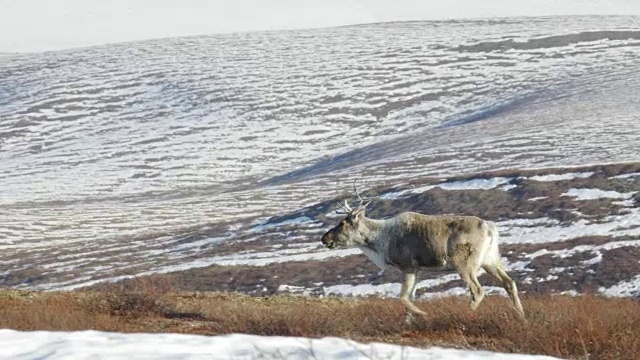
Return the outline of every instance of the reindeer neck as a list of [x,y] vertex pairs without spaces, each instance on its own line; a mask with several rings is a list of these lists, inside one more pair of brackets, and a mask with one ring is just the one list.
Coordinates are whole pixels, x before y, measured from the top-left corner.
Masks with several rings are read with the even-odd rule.
[[383,231],[385,226],[389,220],[385,220],[373,219],[364,217],[360,220],[366,229],[366,233],[362,233],[366,240],[368,246],[376,245],[375,244],[380,235]]

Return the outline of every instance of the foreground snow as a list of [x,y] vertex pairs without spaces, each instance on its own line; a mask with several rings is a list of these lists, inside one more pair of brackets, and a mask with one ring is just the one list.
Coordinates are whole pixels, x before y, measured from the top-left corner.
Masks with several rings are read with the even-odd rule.
[[195,335],[173,334],[128,334],[93,331],[71,332],[22,332],[11,330],[0,330],[0,357],[19,359],[162,359],[255,359],[259,358],[274,359],[409,359],[463,359],[467,360],[482,359],[518,360],[523,359],[554,359],[550,357],[448,349],[436,347],[423,349],[379,343],[363,344],[340,338],[329,338],[315,339],[288,337],[266,337],[238,334],[211,337]]

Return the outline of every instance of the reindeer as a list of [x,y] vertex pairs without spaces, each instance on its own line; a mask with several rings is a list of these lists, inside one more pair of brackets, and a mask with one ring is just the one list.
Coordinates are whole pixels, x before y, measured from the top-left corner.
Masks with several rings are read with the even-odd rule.
[[517,293],[516,283],[507,274],[504,270],[498,247],[498,233],[495,223],[473,216],[455,216],[445,215],[433,216],[410,212],[404,212],[384,220],[367,218],[364,213],[371,200],[367,202],[358,193],[354,181],[354,189],[359,201],[358,205],[353,209],[345,199],[344,205],[339,204],[343,211],[337,210],[337,213],[347,215],[338,224],[323,235],[321,241],[328,249],[345,248],[359,248],[380,268],[394,267],[402,271],[404,275],[400,298],[407,310],[407,321],[411,320],[412,314],[427,315],[413,303],[415,296],[416,275],[421,268],[428,268],[442,270],[456,270],[469,289],[471,294],[470,308],[475,311],[484,297],[484,293],[476,275],[481,267],[498,281],[507,292],[520,316],[524,319],[525,315]]

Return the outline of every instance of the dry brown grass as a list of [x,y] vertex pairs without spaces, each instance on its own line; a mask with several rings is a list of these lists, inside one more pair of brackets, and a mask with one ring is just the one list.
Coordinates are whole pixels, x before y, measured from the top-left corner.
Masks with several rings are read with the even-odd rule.
[[403,324],[404,310],[397,299],[369,298],[365,299],[315,298],[284,296],[262,298],[230,293],[171,293],[152,291],[147,283],[147,290],[133,289],[118,289],[107,292],[35,293],[0,292],[0,327],[24,330],[74,330],[91,329],[130,332],[175,332],[211,335],[229,333],[317,337],[330,336],[348,337],[360,341],[380,341],[417,346],[435,345],[508,352],[544,354],[566,358],[587,359],[640,359],[640,339],[636,333],[640,325],[640,302],[630,299],[611,299],[590,295],[575,297],[562,296],[525,298],[523,302],[529,321],[525,323],[519,320],[506,298],[489,296],[475,314],[467,309],[466,298],[446,298],[418,303],[428,314],[427,318],[408,326]]

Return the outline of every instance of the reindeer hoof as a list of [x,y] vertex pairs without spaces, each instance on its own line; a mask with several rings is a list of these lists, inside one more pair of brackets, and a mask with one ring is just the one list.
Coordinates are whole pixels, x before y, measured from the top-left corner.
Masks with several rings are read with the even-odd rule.
[[405,317],[404,324],[408,326],[413,324],[415,320],[412,314],[413,313],[407,313],[407,315]]
[[410,326],[415,324],[419,322],[421,318],[426,320],[426,313],[422,313],[408,312],[405,317],[404,322],[405,326]]

